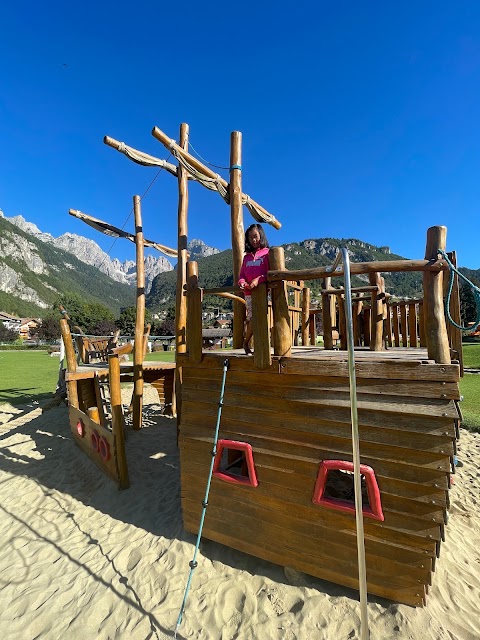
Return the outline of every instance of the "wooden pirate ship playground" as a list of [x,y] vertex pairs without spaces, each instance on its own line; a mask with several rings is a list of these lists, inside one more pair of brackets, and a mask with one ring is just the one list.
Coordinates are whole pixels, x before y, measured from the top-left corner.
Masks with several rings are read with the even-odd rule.
[[[428,229],[424,259],[351,263],[348,274],[367,276],[369,284],[354,288],[332,286],[332,278],[345,276],[342,265],[289,272],[281,247],[272,247],[267,284],[252,290],[254,354],[247,357],[242,348],[245,305],[239,288],[202,289],[198,264],[187,260],[188,180],[194,181],[220,193],[230,206],[231,216],[234,284],[238,279],[243,254],[244,232],[242,212],[244,204],[257,221],[280,227],[275,218],[242,191],[241,133],[231,134],[230,181],[225,181],[188,153],[188,125],[182,125],[178,144],[155,127],[153,134],[179,162],[174,166],[106,137],[106,143],[143,165],[164,167],[179,180],[175,390],[181,466],[182,507],[185,529],[196,534],[201,523],[205,537],[247,553],[351,588],[360,586],[356,494],[361,486],[367,592],[416,607],[424,604],[445,536],[460,419],[458,383],[462,372],[460,331],[446,320],[444,306],[446,276],[456,255],[446,253],[446,227]],[[233,350],[215,352],[202,350],[202,296],[217,295],[232,298],[234,311]],[[393,303],[385,292],[382,272],[422,272],[423,298]],[[357,491],[353,480],[355,453],[352,438],[351,358],[354,358],[355,404],[358,424],[359,460]],[[136,334],[136,376],[147,380],[147,365],[142,362],[143,317],[140,311]],[[75,406],[74,375],[69,376],[72,430],[95,397],[91,396],[81,407]],[[311,310],[309,281],[322,281],[322,305]],[[460,321],[457,281],[449,298],[452,317]],[[218,443],[213,443],[223,378],[224,382]],[[317,345],[315,317],[322,316],[323,345]],[[204,494],[214,458],[207,510]],[[115,368],[110,367],[110,384],[120,376]],[[348,342],[349,329],[353,337],[354,354]],[[114,452],[118,445],[113,437],[111,447]]]

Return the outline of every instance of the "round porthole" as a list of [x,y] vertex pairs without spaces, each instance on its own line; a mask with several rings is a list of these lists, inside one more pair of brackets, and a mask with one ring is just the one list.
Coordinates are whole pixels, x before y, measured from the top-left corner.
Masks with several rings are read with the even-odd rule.
[[101,457],[104,462],[107,462],[110,458],[110,451],[109,444],[106,438],[102,436],[99,440],[99,452]]
[[77,423],[76,428],[78,435],[83,438],[85,434],[85,427],[81,419]]
[[92,431],[91,437],[90,442],[91,440],[91,445],[94,450],[97,451],[99,450],[99,437],[97,432],[96,431]]

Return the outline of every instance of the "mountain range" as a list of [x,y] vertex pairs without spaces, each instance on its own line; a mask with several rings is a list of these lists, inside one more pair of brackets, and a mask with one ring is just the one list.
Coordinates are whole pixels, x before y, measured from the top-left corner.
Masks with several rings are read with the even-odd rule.
[[[55,238],[20,216],[6,218],[0,210],[0,310],[20,316],[43,316],[60,294],[77,293],[87,301],[100,302],[117,314],[123,308],[135,304],[135,292],[136,266],[134,261],[123,261],[109,257],[94,241],[75,234],[67,233]],[[392,254],[388,246],[378,247],[358,239],[318,238],[284,245],[286,267],[293,270],[331,265],[339,248],[347,247],[352,262],[402,259],[400,255]],[[149,256],[145,260],[147,287],[147,307],[153,312],[164,312],[174,306],[176,290],[176,273],[171,263],[164,257]],[[192,240],[188,246],[190,258],[199,262],[199,285],[207,288],[233,285],[231,250],[222,251],[208,246],[200,240]],[[421,273],[402,273],[384,274],[387,292],[399,297],[409,298],[421,295],[422,283]],[[225,299],[211,297],[205,300],[207,306],[224,307],[230,303]],[[480,270],[460,269],[473,282],[480,282]],[[310,283],[313,299],[319,298],[320,280]],[[351,278],[353,286],[360,286],[369,281],[366,275]],[[334,286],[340,286],[343,282],[333,279]]]
[[[42,316],[61,293],[77,293],[89,301],[101,302],[117,314],[120,309],[135,304],[136,264],[133,260],[122,261],[111,257],[94,241],[76,234],[66,233],[57,238],[40,230],[36,225],[26,220],[23,216],[6,217],[0,209],[0,310],[21,316]],[[166,257],[146,255],[145,262],[146,292],[150,291],[154,278],[160,273],[174,270],[172,264]],[[192,240],[188,247],[193,258],[215,254],[219,250],[207,246],[200,240]]]

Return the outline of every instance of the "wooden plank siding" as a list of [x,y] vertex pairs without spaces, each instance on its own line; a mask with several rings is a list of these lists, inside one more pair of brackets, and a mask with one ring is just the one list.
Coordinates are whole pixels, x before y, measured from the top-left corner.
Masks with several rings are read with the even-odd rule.
[[[288,359],[272,357],[272,365],[263,371],[254,368],[252,358],[230,355],[219,438],[248,442],[252,446],[258,487],[234,485],[213,477],[203,535],[237,549],[349,587],[358,587],[355,515],[313,504],[312,498],[320,463],[326,459],[352,460],[348,366],[346,355],[329,352],[311,359],[296,355]],[[415,357],[383,359],[384,353],[371,354],[356,362],[361,462],[374,468],[381,496],[384,522],[364,517],[368,592],[414,606],[423,605],[444,529],[456,432],[459,369],[458,365],[437,365]],[[197,534],[209,468],[225,355],[204,354],[201,364],[192,365],[180,356],[178,366],[183,365],[182,412],[179,441],[184,522],[187,530]]]

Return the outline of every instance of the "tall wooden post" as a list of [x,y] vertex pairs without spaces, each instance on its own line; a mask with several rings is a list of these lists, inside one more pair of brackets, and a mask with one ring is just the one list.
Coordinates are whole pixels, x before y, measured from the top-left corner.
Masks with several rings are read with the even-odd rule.
[[385,342],[386,346],[390,347],[394,346],[393,344],[392,329],[392,320],[391,307],[385,301],[384,307],[385,311],[384,315],[385,337]]
[[371,307],[366,307],[365,305],[363,312],[363,335],[364,341],[363,339],[364,346],[370,346],[371,334]]
[[353,305],[353,319],[354,345],[357,346],[361,346],[361,316],[363,305],[363,300],[356,300]]
[[[232,258],[233,264],[233,276],[234,286],[238,282],[244,254],[244,232],[243,217],[242,194],[242,176],[241,172],[242,154],[242,134],[238,131],[231,132],[230,145],[230,199],[231,221]],[[243,339],[245,316],[245,305],[238,301],[233,301],[234,316],[233,323],[233,348],[241,348],[243,345]]]
[[338,308],[338,330],[340,342],[340,350],[347,350],[348,346],[347,341],[347,332],[346,311],[345,306],[346,304],[345,295],[340,293],[335,295],[336,299]]
[[416,309],[416,304],[417,303],[413,302],[409,304],[408,313],[409,335],[409,346],[413,348],[417,348],[418,332],[418,326],[417,321],[418,321]]
[[[178,246],[176,300],[175,335],[176,354],[187,352],[186,333],[187,301],[185,287],[187,279],[186,272],[186,266],[188,258],[187,250],[188,238],[188,174],[179,162],[177,171],[178,181]],[[175,370],[175,390],[177,421],[177,430],[180,426],[181,418],[181,405],[182,371],[177,362],[177,366]],[[179,146],[188,152],[189,125],[183,122],[180,127],[180,133]]]
[[[60,325],[62,337],[65,348],[65,352],[67,363],[67,371],[70,373],[75,373],[77,365],[73,343],[69,325],[67,319],[63,318],[60,321]],[[69,406],[79,409],[78,388],[78,384],[76,380],[67,381],[68,399]]]
[[393,324],[393,331],[395,343],[396,348],[401,346],[400,341],[400,329],[399,310],[399,306],[398,302],[395,302],[393,308],[393,316],[392,320]]
[[419,321],[420,343],[420,347],[426,347],[427,345],[426,340],[425,329],[424,306],[423,300],[421,300],[419,304]]
[[187,340],[189,361],[195,364],[199,364],[202,359],[202,293],[198,286],[198,263],[194,261],[187,261],[187,268]]
[[112,431],[115,441],[115,449],[119,481],[119,488],[124,489],[129,487],[129,479],[128,468],[125,449],[124,426],[120,381],[120,364],[118,355],[109,355],[109,373],[110,395],[112,415]]
[[[272,289],[273,329],[273,334],[274,354],[278,356],[290,356],[292,344],[291,333],[291,324],[288,306],[287,288],[285,282],[277,282]],[[272,247],[269,252],[270,268],[273,270],[285,270],[285,264],[284,249],[281,247]]]
[[304,287],[302,290],[302,323],[301,327],[302,335],[302,346],[307,346],[309,343],[309,329],[310,295],[311,292],[309,287]]
[[[332,334],[334,323],[333,319],[335,311],[335,298],[330,294],[322,294],[322,310],[323,332],[324,349],[333,350],[333,336]],[[328,290],[332,288],[331,283],[331,277],[326,277],[322,282],[322,289]]]
[[[428,353],[428,357],[441,364],[450,364],[451,362],[448,338],[445,319],[443,301],[443,272],[423,271],[425,329]],[[445,226],[436,226],[428,229],[426,246],[425,259],[437,259],[438,249],[446,250],[446,234],[447,230]]]
[[402,343],[402,347],[408,347],[408,328],[407,309],[407,304],[403,301],[399,306],[400,308],[400,319],[401,329]]
[[316,314],[314,313],[310,313],[309,316],[309,329],[310,341],[310,345],[315,346],[316,346],[317,342],[316,323]]
[[383,299],[381,296],[381,277],[379,273],[371,273],[369,276],[370,285],[377,285],[377,291],[372,291],[371,298],[371,330],[370,349],[374,351],[383,351]]
[[269,334],[268,319],[267,285],[263,283],[251,291],[252,301],[252,316],[254,347],[254,363],[257,368],[261,369],[265,369],[271,365],[271,358]]
[[[187,352],[186,339],[186,294],[184,287],[186,283],[187,243],[188,226],[187,222],[188,204],[188,174],[180,163],[177,170],[178,172],[178,191],[179,195],[178,206],[178,248],[177,271],[176,310],[176,353],[183,353]],[[179,145],[188,152],[188,142],[189,128],[188,124],[182,123],[180,127],[180,136]]]
[[133,199],[134,210],[135,228],[136,261],[137,279],[136,314],[134,345],[133,353],[134,369],[133,416],[133,422],[132,429],[137,430],[141,429],[143,401],[143,364],[144,352],[143,337],[145,322],[145,281],[144,258],[144,242],[141,212],[140,197],[136,195]]

